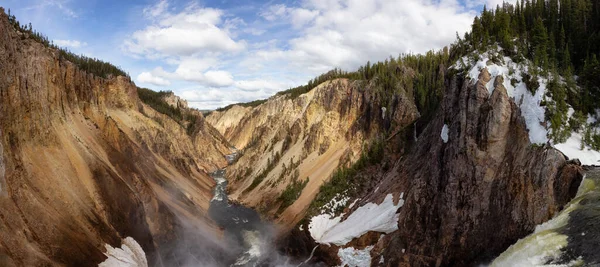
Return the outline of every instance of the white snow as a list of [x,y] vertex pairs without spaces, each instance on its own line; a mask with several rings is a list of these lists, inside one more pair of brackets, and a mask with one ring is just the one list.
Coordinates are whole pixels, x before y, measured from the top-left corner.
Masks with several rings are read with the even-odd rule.
[[323,214],[313,217],[309,225],[309,230],[313,238],[317,243],[326,244],[345,245],[353,239],[361,236],[370,231],[390,233],[398,229],[397,223],[400,216],[396,212],[404,203],[404,199],[400,199],[397,205],[394,205],[392,194],[388,194],[385,199],[381,204],[368,203],[354,211],[346,220],[342,221],[343,214],[332,219],[330,214]]
[[333,212],[336,210],[340,207],[345,207],[346,203],[351,199],[347,196],[345,196],[345,193],[341,193],[343,194],[339,194],[332,198],[332,200],[323,206],[320,213]]
[[340,248],[337,254],[341,261],[342,262],[340,266],[357,267],[365,267],[370,266],[371,262],[371,257],[370,252],[373,248],[373,246],[369,246],[364,249],[359,250],[352,247],[344,248]]
[[355,206],[354,205],[362,198],[358,198],[356,199],[350,204],[348,208],[351,209]]
[[441,137],[444,143],[447,143],[448,141],[448,135],[449,129],[447,124],[444,124],[444,125],[441,131]]
[[559,144],[553,146],[564,154],[570,159],[576,158],[580,160],[583,165],[600,165],[600,151],[593,150],[586,146],[581,150],[582,139],[582,135],[578,133],[573,133],[567,140],[565,143]]
[[544,144],[548,142],[547,136],[548,132],[546,128],[542,124],[545,120],[545,108],[540,105],[545,93],[547,80],[540,78],[538,81],[540,85],[534,96],[529,92],[523,82],[518,83],[515,89],[515,102],[521,107],[521,113],[525,120],[526,125],[529,132],[530,142],[536,144]]
[[[503,84],[507,91],[507,93],[521,109],[521,115],[524,117],[529,134],[530,142],[536,144],[545,144],[548,140],[547,136],[548,131],[542,124],[545,120],[545,108],[540,105],[545,95],[547,80],[542,78],[537,78],[540,86],[533,96],[528,90],[522,79],[521,72],[527,72],[528,68],[524,66],[515,63],[508,57],[503,58],[504,63],[500,65],[491,62],[489,57],[484,57],[476,62],[470,70],[468,75],[473,81],[477,81],[479,74],[482,69],[487,68],[491,76],[491,80],[485,85],[491,95],[494,89],[493,85],[497,76],[503,75],[504,79]],[[512,79],[517,80],[514,87],[511,82]],[[490,65],[486,64],[490,61]]]
[[144,252],[140,245],[131,237],[127,237],[123,240],[121,248],[114,248],[106,243],[105,247],[107,251],[105,254],[108,258],[97,266],[102,267],[147,267],[148,265],[146,257]]

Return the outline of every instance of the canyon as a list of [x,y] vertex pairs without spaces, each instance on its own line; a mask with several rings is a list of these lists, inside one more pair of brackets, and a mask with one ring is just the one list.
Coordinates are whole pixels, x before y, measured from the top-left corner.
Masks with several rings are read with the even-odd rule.
[[[597,152],[572,140],[584,138],[575,130],[564,143],[548,140],[550,126],[545,113],[552,96],[549,79],[537,78],[538,90],[531,90],[528,64],[515,62],[496,48],[449,63],[454,56],[447,48],[435,55],[440,58],[427,77],[437,77],[426,98],[416,85],[427,73],[409,63],[411,58],[384,66],[395,78],[386,80],[384,75],[365,78],[334,75],[299,93],[286,90],[255,104],[237,104],[203,114],[174,94],[139,88],[126,76],[103,77],[87,72],[62,56],[59,50],[47,46],[14,27],[0,7],[0,266],[120,266],[127,257],[128,266],[482,266],[511,266],[531,262],[529,251],[543,256],[534,259],[540,264],[598,264],[600,260],[593,250],[600,232],[594,222],[597,216]],[[551,239],[550,246],[536,239],[542,237]]]

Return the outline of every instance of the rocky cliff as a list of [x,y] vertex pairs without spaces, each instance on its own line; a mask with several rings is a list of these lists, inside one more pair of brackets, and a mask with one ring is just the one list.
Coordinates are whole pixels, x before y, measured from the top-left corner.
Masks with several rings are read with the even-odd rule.
[[[319,186],[329,179],[334,168],[324,170],[324,166],[339,166],[357,159],[363,145],[380,136],[384,136],[385,155],[381,161],[359,170],[351,186],[362,188],[350,199],[341,194],[320,208],[323,214],[304,219],[280,243],[284,251],[293,255],[321,260],[331,265],[352,262],[369,262],[374,266],[471,266],[488,262],[520,238],[532,232],[535,226],[553,217],[575,195],[583,175],[578,161],[569,161],[562,153],[548,145],[532,144],[521,101],[508,94],[504,75],[491,75],[485,66],[476,71],[475,79],[455,70],[446,71],[443,99],[433,117],[421,120],[408,90],[395,95],[390,106],[384,105],[374,88],[364,81],[334,80],[321,85],[312,91],[293,100],[278,96],[255,108],[234,107],[224,112],[214,112],[207,118],[224,136],[243,151],[243,155],[233,167],[231,191],[240,201],[259,208],[264,214],[275,215],[279,205],[276,198],[290,180],[285,174],[296,168],[300,170],[300,179],[311,178],[298,199],[282,213],[279,221],[289,226],[299,221],[319,190]],[[393,209],[387,218],[387,212],[386,207]],[[377,215],[368,212],[380,209]]]
[[[442,265],[475,265],[490,260],[521,237],[531,232],[537,225],[550,219],[575,195],[582,178],[581,167],[568,161],[562,153],[548,146],[535,146],[530,143],[527,128],[517,104],[508,95],[501,75],[491,82],[489,72],[484,68],[475,82],[460,75],[452,75],[448,78],[442,106],[435,117],[418,137],[413,150],[407,157],[397,162],[396,171],[386,174],[380,184],[384,192],[404,192],[406,199],[405,204],[399,211],[398,231],[390,236],[389,245],[380,252],[389,264],[407,264],[413,266]],[[491,95],[485,86],[493,81]],[[441,135],[446,126],[448,130],[446,140]]]
[[[105,243],[118,248],[122,239],[129,236],[134,238],[143,248],[151,265],[179,259],[182,249],[172,244],[176,239],[179,244],[202,237],[204,243],[217,243],[218,229],[208,220],[206,215],[214,182],[206,173],[226,165],[223,155],[229,153],[229,148],[220,135],[200,117],[192,134],[169,117],[155,111],[138,99],[136,87],[127,77],[100,78],[77,68],[74,64],[63,59],[56,50],[48,48],[14,29],[0,8],[0,266],[91,266],[104,260]],[[221,252],[216,245],[214,251],[206,250],[200,253],[213,252],[216,258]]]
[[[295,98],[285,95],[275,96],[265,103],[254,108],[235,106],[223,112],[213,112],[207,117],[207,121],[223,134],[230,143],[240,150],[241,157],[228,169],[231,197],[245,204],[256,208],[272,218],[277,218],[281,225],[289,227],[301,220],[309,205],[319,191],[320,187],[339,166],[347,165],[357,160],[371,139],[377,138],[384,131],[398,132],[420,116],[415,105],[408,96],[408,92],[401,89],[389,96],[385,96],[377,90],[374,82],[352,81],[345,79],[337,79],[324,83],[307,93]],[[299,181],[306,185],[298,191],[297,199],[286,206],[282,201],[281,193]]]

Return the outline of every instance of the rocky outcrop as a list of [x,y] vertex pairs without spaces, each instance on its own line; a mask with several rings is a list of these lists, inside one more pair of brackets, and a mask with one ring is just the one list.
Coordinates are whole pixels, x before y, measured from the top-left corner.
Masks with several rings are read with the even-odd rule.
[[187,101],[177,96],[172,92],[169,92],[169,93],[162,97],[162,100],[169,105],[175,108],[185,109],[189,109]]
[[[384,236],[379,233],[370,232],[340,247],[320,245],[314,254],[316,258],[329,264],[339,264],[338,251],[344,247],[364,248],[375,246],[370,251],[373,266],[476,266],[487,263],[517,240],[532,232],[535,226],[548,220],[560,211],[575,195],[582,178],[582,169],[576,162],[567,160],[563,154],[549,146],[532,145],[520,109],[508,95],[501,76],[492,81],[487,69],[483,69],[477,81],[465,80],[461,74],[448,74],[442,104],[430,121],[417,121],[425,127],[414,127],[416,133],[389,139],[389,146],[401,149],[387,149],[383,162],[356,175],[368,177],[367,187],[356,200],[349,200],[353,205],[345,210],[344,220],[359,207],[370,202],[381,203],[387,194],[403,194],[405,202],[399,210],[398,230]],[[308,257],[316,243],[310,236],[307,220],[281,241],[282,250],[299,257]],[[446,141],[442,132],[444,128],[448,129]]]
[[[345,79],[338,79],[323,83],[309,92],[293,99],[286,95],[274,96],[265,103],[254,108],[235,106],[223,112],[214,111],[206,119],[226,137],[229,142],[241,150],[241,156],[236,163],[228,168],[228,179],[230,183],[230,197],[250,206],[255,207],[265,215],[276,218],[281,225],[289,227],[295,224],[304,217],[304,213],[318,192],[320,187],[340,165],[348,164],[358,159],[367,143],[384,131],[395,132],[416,120],[419,114],[414,103],[407,97],[408,93],[401,89],[392,96],[384,97],[377,88],[375,82],[369,84],[363,81],[352,81]],[[288,207],[282,207],[278,197],[296,179],[300,181],[308,181],[297,200]]]
[[[390,190],[407,192],[407,198],[404,206],[400,211],[399,231],[394,235],[391,246],[382,253],[390,262],[405,263],[413,266],[426,265],[467,265],[489,260],[515,241],[533,230],[535,226],[551,218],[573,196],[582,177],[579,166],[571,165],[559,151],[549,147],[538,147],[530,145],[527,130],[519,109],[507,94],[500,77],[496,78],[491,96],[485,86],[490,79],[485,68],[481,73],[477,82],[463,81],[456,76],[449,79],[443,104],[436,117],[419,137],[414,152],[405,160],[399,163],[401,171],[382,183],[390,185]],[[445,122],[449,128],[449,142],[444,144],[438,135]],[[392,185],[393,180],[411,180],[403,185]],[[405,249],[406,253],[400,255],[392,251],[393,248]]]
[[[462,80],[462,76],[453,76],[448,79],[443,103],[437,114],[418,137],[411,153],[397,162],[396,170],[386,174],[380,184],[383,194],[394,192],[405,192],[406,202],[400,210],[399,230],[390,236],[390,243],[378,253],[384,257],[386,266],[465,266],[481,264],[492,259],[517,240],[533,231],[535,226],[550,219],[575,195],[582,178],[581,167],[570,163],[559,151],[547,146],[534,146],[530,144],[527,130],[519,109],[502,85],[502,76],[497,77],[493,84],[494,90],[490,96],[486,85],[490,80],[487,69],[483,69],[477,81]],[[439,135],[445,123],[449,127],[448,142],[444,142]]]
[[[201,119],[197,121],[196,131],[190,134],[181,125],[140,102],[135,85],[126,77],[101,78],[85,72],[60,57],[58,52],[20,34],[10,24],[0,8],[0,266],[91,266],[104,260],[105,243],[119,248],[121,240],[129,236],[134,238],[146,252],[150,265],[154,265],[160,257],[163,263],[178,259],[180,251],[171,244],[174,240],[197,239],[202,236],[203,244],[218,243],[218,230],[206,217],[214,183],[207,173],[227,165],[223,155],[228,148],[219,134]],[[215,249],[194,250],[213,254],[218,258],[221,251],[215,246],[206,246]]]

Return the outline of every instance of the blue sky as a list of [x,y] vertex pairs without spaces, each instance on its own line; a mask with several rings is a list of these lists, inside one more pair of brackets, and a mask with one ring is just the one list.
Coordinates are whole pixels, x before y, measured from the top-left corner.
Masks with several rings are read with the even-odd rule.
[[319,74],[336,67],[346,70],[354,70],[369,60],[373,62],[408,52],[424,52],[430,49],[438,49],[453,42],[457,32],[462,33],[469,29],[472,20],[483,4],[496,5],[502,0],[309,0],[287,1],[226,0],[216,1],[144,0],[115,1],[109,0],[0,0],[0,6],[10,10],[23,23],[32,23],[35,29],[45,34],[56,43],[74,52],[105,60],[121,67],[129,73],[138,86],[159,90],[171,90],[188,100],[191,106],[202,109],[211,109],[233,103],[269,97],[276,92],[300,85]]

